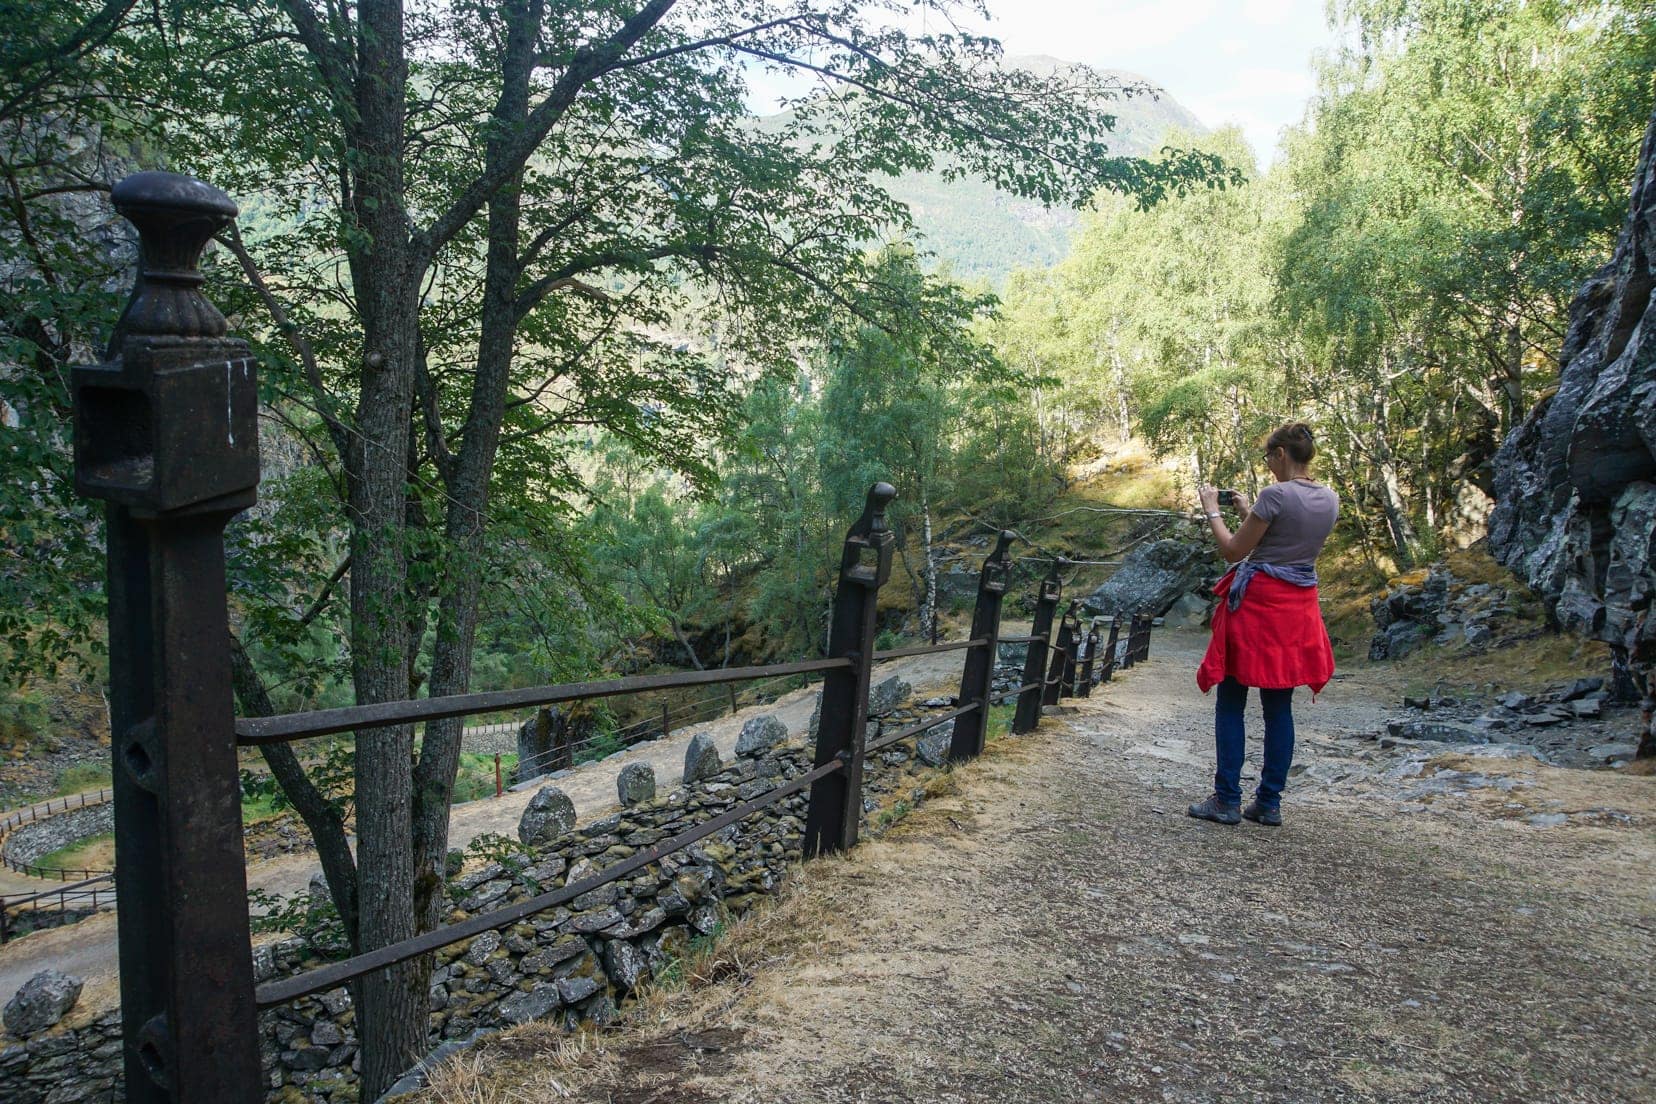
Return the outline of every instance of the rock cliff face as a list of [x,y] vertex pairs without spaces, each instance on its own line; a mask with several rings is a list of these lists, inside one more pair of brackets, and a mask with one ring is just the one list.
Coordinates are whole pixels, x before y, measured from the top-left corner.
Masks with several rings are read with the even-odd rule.
[[1633,182],[1631,210],[1611,261],[1588,281],[1572,303],[1557,390],[1538,405],[1502,446],[1495,461],[1496,506],[1490,518],[1490,544],[1495,556],[1541,595],[1562,627],[1604,640],[1615,652],[1615,688],[1622,697],[1638,693],[1645,702],[1640,756],[1656,755],[1656,733],[1652,733],[1656,628],[1651,606],[1656,590],[1656,317],[1651,291],[1656,281],[1656,120],[1651,120]]

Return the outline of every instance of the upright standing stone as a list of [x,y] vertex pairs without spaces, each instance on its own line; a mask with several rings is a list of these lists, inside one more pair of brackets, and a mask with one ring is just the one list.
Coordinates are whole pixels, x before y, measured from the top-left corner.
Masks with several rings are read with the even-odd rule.
[[756,757],[787,739],[787,728],[781,720],[773,715],[765,714],[748,719],[742,727],[735,750],[736,757]]
[[691,740],[686,753],[683,781],[689,783],[715,776],[722,770],[722,761],[718,750],[711,737],[704,733],[698,733]]
[[656,780],[653,768],[648,763],[634,762],[623,767],[617,775],[618,798],[621,805],[629,807],[654,799],[656,792]]
[[573,828],[576,822],[576,812],[571,799],[560,788],[549,786],[541,789],[526,807],[520,821],[518,832],[520,839],[526,846],[549,842]]

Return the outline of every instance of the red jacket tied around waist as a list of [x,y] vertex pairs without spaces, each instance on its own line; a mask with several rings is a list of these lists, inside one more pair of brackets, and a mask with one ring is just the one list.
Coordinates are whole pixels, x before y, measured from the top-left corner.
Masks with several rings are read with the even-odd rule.
[[1219,599],[1214,611],[1210,643],[1196,676],[1203,693],[1229,676],[1246,686],[1268,689],[1288,689],[1306,685],[1316,694],[1327,684],[1334,671],[1333,649],[1321,616],[1316,586],[1298,586],[1261,572],[1249,581],[1245,597],[1234,611],[1228,608],[1228,598],[1235,573],[1234,569],[1223,577],[1212,591]]

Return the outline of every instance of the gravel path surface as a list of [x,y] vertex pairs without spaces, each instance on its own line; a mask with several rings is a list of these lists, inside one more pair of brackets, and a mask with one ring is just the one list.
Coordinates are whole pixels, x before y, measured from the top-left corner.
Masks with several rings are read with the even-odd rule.
[[1397,703],[1381,672],[1361,671],[1298,707],[1302,746],[1280,829],[1214,826],[1182,815],[1209,784],[1211,705],[1192,685],[1201,638],[1164,633],[1151,661],[1028,738],[997,741],[984,758],[955,772],[952,786],[848,858],[808,864],[778,906],[738,925],[708,972],[721,980],[655,995],[620,1032],[593,1040],[577,1058],[544,1028],[492,1043],[434,1101],[565,1099],[591,1104],[846,1104],[1143,1101],[1512,1101],[1631,1102],[1656,1100],[1656,779],[1550,768],[1526,758],[1470,757],[1362,740]]

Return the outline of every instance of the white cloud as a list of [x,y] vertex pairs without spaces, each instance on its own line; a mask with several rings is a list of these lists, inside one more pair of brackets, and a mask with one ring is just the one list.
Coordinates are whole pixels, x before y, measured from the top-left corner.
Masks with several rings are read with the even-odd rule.
[[1246,40],[1238,38],[1228,38],[1221,41],[1219,45],[1221,52],[1228,56],[1234,56],[1248,49],[1249,44]]

